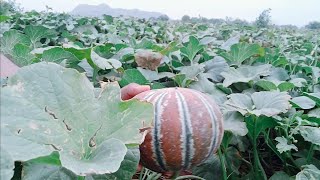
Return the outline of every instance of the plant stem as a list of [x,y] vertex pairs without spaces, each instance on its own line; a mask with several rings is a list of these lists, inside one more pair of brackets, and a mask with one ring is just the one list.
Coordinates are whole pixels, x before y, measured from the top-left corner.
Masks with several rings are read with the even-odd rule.
[[176,178],[175,180],[192,179],[199,180],[204,180],[206,179],[197,176],[191,175],[184,175],[186,176],[181,176]]
[[172,180],[173,178],[174,180],[178,178],[180,174],[180,171],[178,171],[174,172],[174,175],[172,176]]
[[[258,135],[256,131],[258,127],[257,126],[257,117],[254,117],[254,128],[253,145],[254,161],[254,175],[256,179],[261,179],[263,177],[263,179],[267,179],[267,178],[264,171],[263,170],[263,169],[260,162],[259,157],[257,146],[257,139]],[[262,176],[260,176],[261,174]]]
[[313,144],[312,143],[308,152],[307,159],[307,163],[308,165],[311,161],[313,154],[315,145]]
[[98,83],[97,82],[96,78],[98,73],[98,69],[97,68],[93,68],[93,77],[92,78],[93,82],[93,86],[94,86]]
[[221,148],[219,148],[218,151],[218,155],[221,163],[221,167],[223,176],[223,180],[227,180],[227,174],[226,167],[223,155],[221,151]]

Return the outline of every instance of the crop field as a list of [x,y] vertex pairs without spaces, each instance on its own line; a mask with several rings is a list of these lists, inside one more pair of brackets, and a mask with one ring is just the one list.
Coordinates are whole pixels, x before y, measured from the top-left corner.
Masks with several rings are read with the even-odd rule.
[[[0,16],[1,53],[20,68],[12,77],[1,77],[1,180],[18,179],[32,180],[75,179],[81,180],[116,179],[123,180],[138,179],[143,180],[170,179],[221,179],[226,180],[249,179],[262,180],[266,179],[277,180],[295,179],[300,180],[320,180],[320,31],[301,28],[271,26],[267,28],[225,22],[219,23],[181,21],[104,16],[100,18],[90,17],[80,17],[49,12],[38,12],[32,11]],[[196,128],[193,121],[186,121],[186,130],[181,134],[186,141],[162,145],[162,139],[153,143],[162,148],[150,157],[155,158],[163,171],[158,171],[142,161],[139,145],[149,137],[145,135],[167,121],[154,122],[160,115],[162,105],[156,105],[135,99],[121,100],[121,89],[132,83],[150,86],[151,90],[156,90],[177,87],[191,89],[203,104],[198,110],[197,118],[202,111],[207,110],[217,122],[207,124],[199,118],[195,120],[201,128]],[[212,152],[202,160],[197,161],[198,142],[202,137],[198,134],[205,131],[205,127],[214,128],[213,135]],[[193,118],[194,114],[189,114],[190,104],[198,105],[194,99],[187,101],[189,95],[177,96],[177,108],[169,109],[173,117],[175,112],[189,120]],[[181,155],[185,158],[183,168],[172,168],[169,163]],[[152,137],[163,136],[162,131],[171,132],[178,128],[174,123],[154,133]],[[180,149],[181,154],[166,156],[165,152],[179,148],[182,143],[189,145]],[[223,123],[223,131],[219,132],[218,124]],[[215,116],[222,112],[222,122]],[[221,144],[218,136],[220,132]]]

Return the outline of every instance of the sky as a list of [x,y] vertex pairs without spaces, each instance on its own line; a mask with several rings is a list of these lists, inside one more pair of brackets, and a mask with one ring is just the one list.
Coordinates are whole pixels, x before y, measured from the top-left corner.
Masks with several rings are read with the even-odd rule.
[[223,18],[227,17],[244,19],[248,21],[254,21],[259,14],[265,9],[272,8],[271,13],[273,24],[284,24],[282,25],[291,24],[301,26],[305,25],[311,21],[320,21],[320,0],[15,0],[26,10],[32,10],[32,9],[40,11],[45,10],[45,6],[47,5],[57,12],[69,12],[79,4],[90,4],[95,5],[103,3],[107,4],[113,8],[136,9],[159,12],[167,14],[171,19],[179,19],[184,15],[188,15],[192,17],[196,17],[200,16],[208,18]]

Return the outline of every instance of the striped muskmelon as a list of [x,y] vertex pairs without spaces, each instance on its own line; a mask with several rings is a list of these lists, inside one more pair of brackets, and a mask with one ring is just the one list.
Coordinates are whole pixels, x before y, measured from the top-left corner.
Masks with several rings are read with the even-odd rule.
[[134,98],[151,102],[154,106],[154,125],[150,132],[146,135],[144,142],[140,145],[141,163],[146,167],[157,172],[172,171],[177,171],[189,168],[202,162],[210,155],[216,151],[220,145],[223,135],[223,120],[221,112],[219,108],[212,98],[202,93],[195,90],[184,88],[163,88],[165,89],[151,90],[139,94]]

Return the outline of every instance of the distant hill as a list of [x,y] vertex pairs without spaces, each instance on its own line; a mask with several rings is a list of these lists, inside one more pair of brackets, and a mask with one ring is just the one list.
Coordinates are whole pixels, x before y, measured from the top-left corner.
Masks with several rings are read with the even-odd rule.
[[80,4],[71,11],[70,14],[74,15],[87,16],[94,16],[98,17],[104,15],[102,14],[110,15],[116,17],[121,16],[119,15],[128,16],[141,18],[145,18],[147,19],[152,17],[156,18],[164,14],[157,12],[152,12],[144,11],[136,9],[126,9],[116,8],[112,8],[106,4],[93,5],[81,4]]

